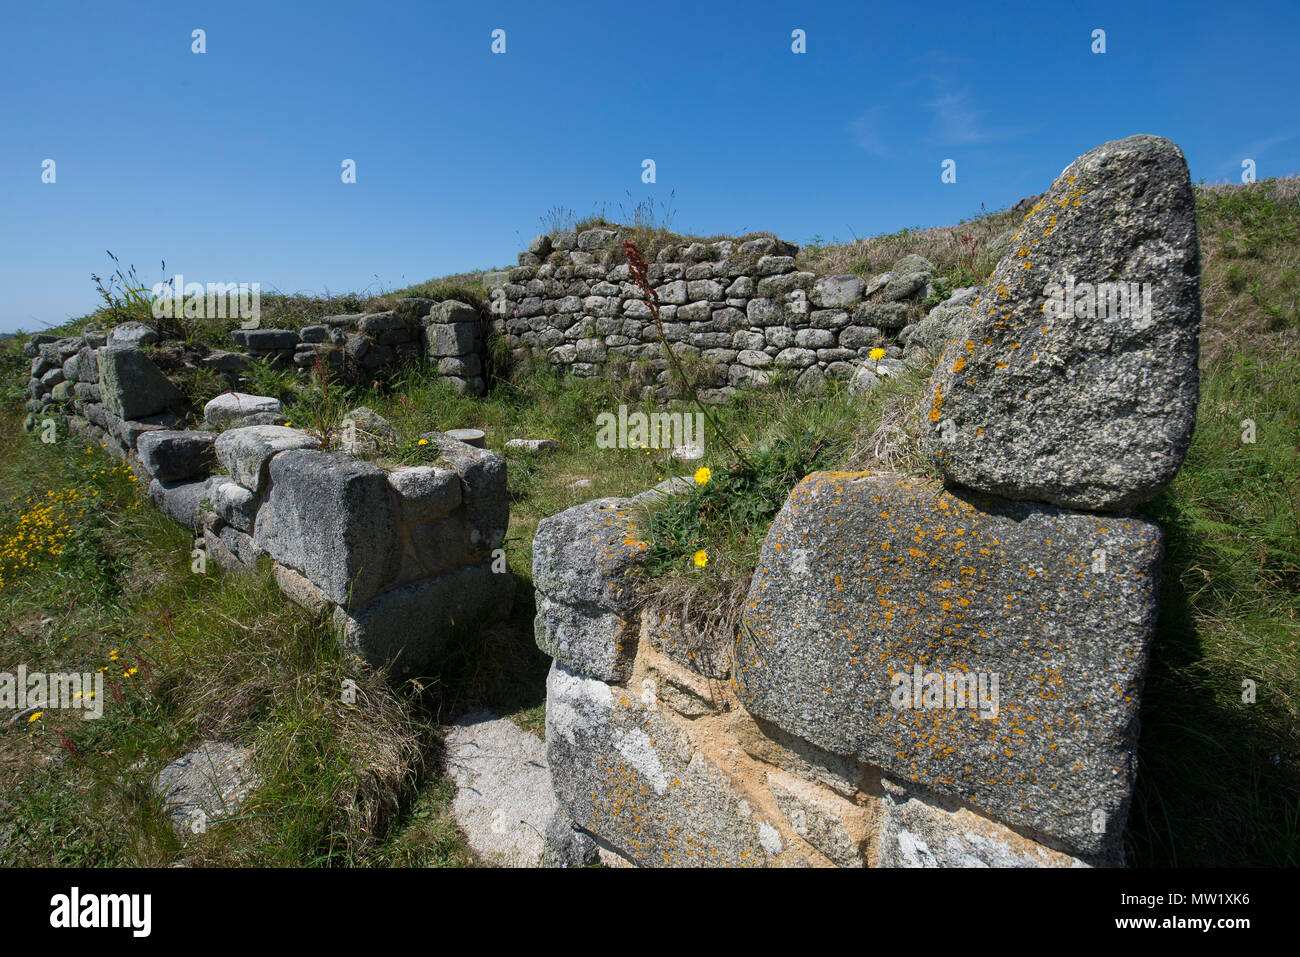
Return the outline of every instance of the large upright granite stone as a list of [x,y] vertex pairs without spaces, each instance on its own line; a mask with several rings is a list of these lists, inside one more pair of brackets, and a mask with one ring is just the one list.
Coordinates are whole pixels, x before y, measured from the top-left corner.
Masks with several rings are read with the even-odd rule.
[[[969,492],[950,493],[934,482],[873,473],[814,473],[797,485],[771,527],[751,587],[737,645],[736,690],[750,712],[832,753],[851,756],[945,795],[959,797],[1008,824],[1028,826],[1062,841],[1075,854],[1106,854],[1123,828],[1134,778],[1138,706],[1156,614],[1162,533],[1156,524],[1131,517],[1073,513],[1048,505],[1009,502]],[[945,676],[937,698],[933,695],[932,673]]]
[[123,419],[139,419],[160,413],[185,399],[181,392],[146,355],[137,349],[125,346],[118,348],[103,347],[96,352],[102,401],[107,410]]
[[255,544],[280,563],[299,571],[337,604],[354,608],[367,601],[396,576],[401,550],[396,531],[396,498],[382,470],[371,464],[361,462],[343,454],[294,449],[275,456],[269,463],[270,492],[266,502],[258,512],[254,532]]
[[659,709],[646,707],[640,698],[596,679],[573,672],[558,661],[553,664],[547,682],[546,727],[547,758],[557,797],[575,823],[630,860],[645,866],[768,866],[786,849],[779,831],[729,774],[705,754],[693,748],[684,730]]
[[470,528],[470,544],[475,548],[495,549],[504,542],[509,522],[509,502],[507,486],[507,463],[503,456],[489,450],[477,448],[441,432],[431,432],[420,435],[437,446],[441,459],[462,479],[463,499]]
[[[1185,159],[1175,143],[1145,134],[1107,143],[1074,161],[1032,209],[974,305],[975,315],[948,345],[930,384],[928,453],[949,481],[1008,498],[1045,501],[1073,508],[1122,511],[1154,495],[1173,478],[1184,457],[1193,431],[1198,396],[1199,260],[1194,199]],[[1097,296],[1097,284],[1113,284]]]
[[583,503],[540,521],[533,541],[533,577],[536,599],[535,639],[540,649],[576,671],[606,681],[624,680],[629,674],[636,647],[638,601],[629,574],[649,546],[637,536],[633,523],[634,513],[630,499],[606,498]]

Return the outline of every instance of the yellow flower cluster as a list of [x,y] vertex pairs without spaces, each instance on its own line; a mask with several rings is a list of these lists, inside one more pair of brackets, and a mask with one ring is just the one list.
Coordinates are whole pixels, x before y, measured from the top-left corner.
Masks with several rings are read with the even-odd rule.
[[66,550],[76,521],[82,517],[98,491],[93,489],[89,493],[75,488],[66,488],[59,491],[50,490],[43,498],[27,501],[27,507],[14,528],[0,535],[0,587],[25,572],[35,569],[42,559],[60,557]]

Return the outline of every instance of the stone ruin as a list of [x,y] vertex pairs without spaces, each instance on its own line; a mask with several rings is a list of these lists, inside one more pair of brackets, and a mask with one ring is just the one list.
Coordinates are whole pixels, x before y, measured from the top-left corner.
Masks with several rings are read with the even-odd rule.
[[[678,478],[631,499],[596,499],[541,521],[534,542],[537,644],[554,659],[547,682],[546,751],[551,790],[529,777],[527,806],[551,813],[543,847],[550,864],[797,866],[1105,866],[1123,863],[1122,836],[1132,795],[1139,708],[1158,604],[1162,530],[1131,511],[1170,483],[1191,441],[1198,394],[1199,261],[1192,190],[1182,153],[1169,141],[1140,135],[1103,145],[1075,161],[1029,211],[990,280],[921,316],[917,300],[931,293],[929,264],[910,256],[880,282],[796,272],[792,247],[771,238],[664,249],[651,275],[665,303],[665,336],[706,370],[709,401],[766,384],[772,368],[790,368],[809,392],[840,378],[863,390],[926,346],[947,342],[927,391],[927,451],[942,480],[875,472],[811,474],[796,486],[768,532],[737,634],[706,632],[639,599],[639,506],[685,487]],[[137,324],[63,339],[32,337],[28,422],[62,409],[72,430],[131,462],[156,504],[201,535],[208,556],[234,570],[269,555],[279,585],[295,601],[329,615],[345,648],[399,676],[425,671],[452,630],[508,609],[514,581],[495,561],[508,523],[504,459],[443,433],[426,434],[441,456],[435,465],[387,468],[321,448],[319,438],[286,426],[278,400],[232,393],[207,403],[201,429],[179,430],[181,394],[142,348],[157,334]],[[659,346],[616,252],[618,229],[540,237],[491,291],[492,322],[519,360],[542,358],[576,376],[610,374],[621,361],[639,362],[645,394],[661,400],[673,391]],[[274,338],[285,330],[239,330],[240,347],[304,367],[329,345],[372,367],[421,352],[466,392],[482,392],[482,325],[459,305],[407,299],[392,313],[352,317]],[[468,813],[493,825],[481,852],[532,861],[500,836],[491,800],[466,800]],[[467,758],[456,774],[487,795],[487,773]],[[235,377],[247,355],[220,353],[211,367]]]
[[[855,392],[868,390],[882,378],[903,371],[905,354],[927,344],[944,312],[927,325],[921,323],[924,298],[935,296],[934,265],[916,254],[903,257],[888,271],[869,279],[851,275],[821,277],[796,268],[796,245],[765,235],[745,241],[694,241],[669,244],[658,251],[647,273],[661,302],[662,335],[680,361],[689,362],[703,402],[723,402],[740,390],[764,389],[779,370],[792,378],[799,390],[817,395],[829,381],[847,381]],[[537,236],[500,283],[491,283],[489,308],[493,328],[518,366],[541,362],[577,378],[605,376],[628,379],[647,398],[662,401],[680,393],[642,291],[631,279],[620,242],[635,233],[623,227],[599,227]],[[944,307],[961,306],[976,290],[958,290]]]
[[[1198,393],[1199,262],[1191,184],[1182,152],[1166,139],[1138,136],[1101,146],[1072,163],[1027,215],[987,285],[950,319],[948,343],[928,388],[929,454],[943,481],[875,472],[810,474],[793,490],[766,538],[737,634],[707,634],[638,600],[637,568],[647,546],[638,538],[636,500],[602,498],[542,521],[534,545],[538,645],[554,658],[547,689],[547,754],[560,811],[547,833],[554,860],[652,866],[1117,866],[1135,776],[1139,705],[1156,616],[1163,540],[1159,526],[1130,512],[1172,480],[1191,439]],[[1144,285],[1151,295],[1102,309],[1097,291]],[[1071,309],[1060,308],[1062,287],[1076,292]]]
[[310,610],[328,614],[345,650],[400,677],[424,672],[453,631],[508,612],[515,588],[501,549],[509,521],[505,458],[437,431],[421,436],[437,450],[437,461],[427,465],[381,467],[349,453],[376,450],[397,433],[367,408],[352,411],[356,435],[344,437],[344,451],[322,451],[323,437],[288,426],[278,398],[223,393],[206,404],[201,429],[182,429],[184,396],[140,346],[157,335],[138,323],[51,341],[33,341],[30,429],[38,427],[37,417],[62,409],[70,431],[129,462],[155,505],[194,531],[207,558],[232,571],[251,569],[262,555],[271,557],[275,579],[287,596]]

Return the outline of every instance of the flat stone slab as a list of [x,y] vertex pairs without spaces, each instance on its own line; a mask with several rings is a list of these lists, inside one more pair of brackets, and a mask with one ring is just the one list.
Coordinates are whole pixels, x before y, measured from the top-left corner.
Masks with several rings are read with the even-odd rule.
[[224,428],[242,421],[251,416],[269,414],[278,415],[282,413],[282,404],[278,398],[234,392],[217,396],[204,405],[204,421],[217,428]]
[[537,867],[543,859],[543,837],[557,806],[546,758],[546,745],[540,738],[491,713],[482,710],[462,717],[450,728],[445,741],[445,765],[457,788],[452,811],[471,848],[487,863],[508,867]]
[[208,742],[169,764],[160,771],[154,783],[154,789],[161,799],[174,829],[179,833],[199,833],[213,820],[233,814],[260,782],[251,764],[252,749],[223,742]]
[[1155,495],[1173,478],[1184,458],[1194,429],[1198,398],[1199,260],[1194,197],[1185,160],[1177,145],[1155,136],[1134,136],[1099,146],[1070,165],[1028,214],[964,323],[948,343],[930,384],[928,454],[950,482],[1009,498],[1043,501],[1078,509],[1125,510]]
[[879,473],[815,473],[798,484],[770,528],[751,587],[737,645],[735,687],[750,713],[835,754],[850,756],[945,795],[961,798],[998,820],[1039,830],[1078,854],[1104,854],[1123,829],[1134,778],[1138,707],[1157,610],[1162,533],[1156,524],[1132,517],[1074,513],[1048,506],[945,491],[939,483]]

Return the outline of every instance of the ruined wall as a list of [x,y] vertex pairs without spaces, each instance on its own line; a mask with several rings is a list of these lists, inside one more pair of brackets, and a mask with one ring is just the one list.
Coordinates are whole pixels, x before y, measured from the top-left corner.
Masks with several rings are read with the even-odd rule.
[[[767,533],[737,634],[703,634],[638,602],[636,569],[648,546],[637,535],[635,501],[605,498],[542,521],[534,545],[538,645],[554,658],[547,698],[547,756],[561,810],[548,835],[555,858],[649,865],[1062,866],[1122,864],[1122,835],[1133,791],[1140,701],[1157,612],[1163,538],[1160,526],[1129,511],[1164,488],[1184,459],[1195,418],[1199,283],[1193,195],[1183,154],[1167,140],[1142,135],[1104,145],[1075,161],[1030,211],[985,288],[958,314],[930,386],[928,452],[944,481],[877,472],[815,473],[797,484]],[[1061,310],[1058,288],[1092,289],[1114,282],[1148,285],[1151,303],[1104,309],[1095,298]]]
[[[851,381],[865,370],[867,379],[900,370],[906,329],[922,318],[921,299],[933,294],[933,266],[920,256],[907,256],[889,271],[868,281],[853,275],[822,277],[797,269],[794,244],[768,237],[745,241],[693,242],[667,246],[658,252],[648,274],[660,300],[664,340],[692,366],[704,401],[722,401],[739,389],[763,388],[782,369],[804,390],[818,393],[829,379]],[[492,325],[518,362],[543,361],[579,378],[606,375],[631,378],[648,394],[662,399],[673,393],[669,366],[642,290],[631,280],[620,243],[629,232],[615,227],[538,236],[490,294]],[[882,362],[869,359],[874,348],[886,351]]]
[[[509,610],[514,583],[500,550],[509,523],[505,459],[435,431],[422,436],[436,453],[426,465],[382,467],[341,451],[322,451],[320,438],[287,426],[279,400],[233,392],[206,404],[202,429],[178,430],[184,397],[139,345],[155,334],[139,324],[57,340],[33,339],[29,430],[65,429],[130,461],[148,495],[159,507],[196,532],[205,557],[230,570],[249,569],[264,555],[273,561],[276,580],[289,597],[312,610],[329,612],[344,648],[398,676],[421,673],[454,629]],[[396,433],[369,410],[354,410],[356,434],[343,440],[348,452],[380,445]]]
[[359,381],[411,362],[425,361],[437,368],[439,379],[463,394],[480,395],[487,391],[486,321],[477,308],[463,302],[413,298],[398,300],[394,309],[383,312],[328,316],[296,333],[293,329],[236,329],[231,335],[244,354],[253,359],[269,359],[302,369],[312,368],[317,359]]

